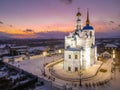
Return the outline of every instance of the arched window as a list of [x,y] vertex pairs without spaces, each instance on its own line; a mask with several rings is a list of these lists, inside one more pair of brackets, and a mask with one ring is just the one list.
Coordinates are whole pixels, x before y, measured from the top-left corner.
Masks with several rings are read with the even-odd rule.
[[78,70],[78,67],[75,67],[75,72],[79,71]]
[[71,59],[71,55],[70,54],[68,58]]
[[75,59],[78,59],[78,55],[75,55]]
[[71,67],[68,67],[68,71],[71,71]]
[[92,37],[92,31],[90,31],[90,37]]

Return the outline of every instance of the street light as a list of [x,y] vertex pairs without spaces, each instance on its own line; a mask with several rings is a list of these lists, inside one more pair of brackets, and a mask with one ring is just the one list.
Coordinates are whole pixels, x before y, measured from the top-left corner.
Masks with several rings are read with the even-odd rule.
[[44,65],[45,63],[45,57],[47,54],[47,52],[45,50],[43,53],[44,61]]
[[58,53],[61,54],[62,52],[61,48],[60,50],[59,48]]
[[114,48],[112,53],[113,55],[113,60],[116,56],[115,55],[115,51]]
[[50,77],[51,83],[51,89],[53,86],[53,82],[51,81],[55,81],[53,79],[55,78],[52,77],[53,67],[53,66],[48,69],[50,69],[51,77],[50,75],[51,79]]
[[54,55],[52,55],[53,59],[53,63],[54,61]]
[[79,71],[80,79],[80,86],[82,86],[82,76],[81,67],[80,69],[80,73]]
[[46,50],[45,52],[44,50],[43,55],[44,60],[43,67],[43,71],[44,69],[43,74],[45,77],[45,57],[47,54]]
[[[60,54],[64,53],[63,52],[62,49],[59,49],[58,52]],[[64,57],[62,54],[62,59]]]
[[112,77],[113,69],[113,63],[111,63],[111,79],[112,81]]
[[[79,67],[80,67],[80,72],[77,73],[80,75],[80,85],[79,86],[82,86],[82,72],[81,72],[81,60],[80,60],[80,56],[79,56],[79,65],[80,65]],[[79,51],[79,55],[80,55],[80,52],[81,52],[81,56],[82,56],[82,51]],[[82,58],[82,57],[81,58]]]

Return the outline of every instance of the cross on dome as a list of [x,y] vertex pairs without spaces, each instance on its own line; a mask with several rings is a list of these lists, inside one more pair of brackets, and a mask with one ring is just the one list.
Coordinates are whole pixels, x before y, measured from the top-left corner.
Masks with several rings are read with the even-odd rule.
[[80,9],[79,7],[78,9],[78,13],[75,15],[79,17],[81,16]]

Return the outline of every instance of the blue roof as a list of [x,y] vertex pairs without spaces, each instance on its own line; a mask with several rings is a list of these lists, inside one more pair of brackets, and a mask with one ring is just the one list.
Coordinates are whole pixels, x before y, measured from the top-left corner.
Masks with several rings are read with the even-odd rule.
[[95,28],[91,27],[93,26],[87,25],[83,27],[83,30],[93,30]]

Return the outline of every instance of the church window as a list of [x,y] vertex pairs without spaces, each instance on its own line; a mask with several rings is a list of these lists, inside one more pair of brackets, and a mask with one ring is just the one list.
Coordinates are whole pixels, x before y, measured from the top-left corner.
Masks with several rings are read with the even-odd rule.
[[71,55],[69,55],[69,59],[71,59]]
[[78,59],[78,55],[75,55],[75,59]]
[[68,67],[68,71],[71,71],[71,67]]
[[78,70],[78,67],[75,67],[75,72],[79,71]]
[[92,37],[92,32],[90,32],[90,37]]

